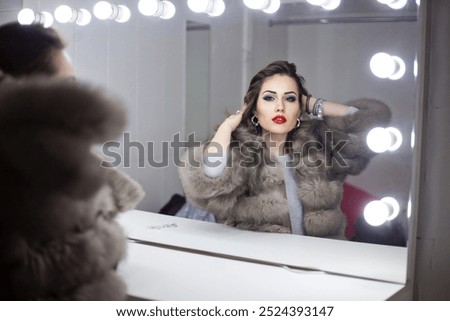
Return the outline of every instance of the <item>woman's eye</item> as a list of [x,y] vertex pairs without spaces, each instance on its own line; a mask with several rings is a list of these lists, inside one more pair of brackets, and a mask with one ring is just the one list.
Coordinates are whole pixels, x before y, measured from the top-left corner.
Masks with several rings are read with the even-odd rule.
[[270,96],[263,96],[263,100],[268,101],[273,101],[274,99],[274,97]]
[[295,96],[290,96],[285,99],[289,102],[295,102],[297,100]]

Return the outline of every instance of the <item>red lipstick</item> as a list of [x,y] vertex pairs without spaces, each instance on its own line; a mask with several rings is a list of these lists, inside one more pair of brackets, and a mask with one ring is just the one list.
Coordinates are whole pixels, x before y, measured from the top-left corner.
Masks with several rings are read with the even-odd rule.
[[286,122],[287,121],[285,117],[286,116],[280,115],[278,115],[273,118],[272,119],[273,122],[277,124],[282,124]]

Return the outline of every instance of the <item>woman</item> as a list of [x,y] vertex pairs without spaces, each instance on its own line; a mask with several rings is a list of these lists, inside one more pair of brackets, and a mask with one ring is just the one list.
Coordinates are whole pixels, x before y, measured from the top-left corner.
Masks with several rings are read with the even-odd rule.
[[189,150],[184,157],[186,166],[179,169],[182,184],[188,201],[193,204],[215,215],[217,221],[240,228],[262,231],[300,234],[322,237],[344,238],[345,218],[340,209],[342,194],[342,183],[348,174],[357,175],[366,167],[373,154],[365,145],[365,136],[372,127],[386,125],[390,118],[390,110],[386,105],[376,100],[364,99],[352,101],[347,105],[337,104],[310,96],[303,84],[305,80],[296,73],[296,65],[283,61],[275,61],[259,72],[253,77],[244,100],[244,106],[235,114],[228,117],[218,128],[211,141],[200,147]]
[[41,24],[23,25],[15,22],[0,26],[0,73],[18,78],[40,75],[46,76],[73,77],[73,69],[67,55],[64,50],[65,46],[64,42],[55,30],[51,28],[44,28]]
[[115,269],[126,253],[126,237],[114,218],[119,213],[133,209],[144,198],[144,192],[139,184],[114,168],[102,168],[99,156],[92,152],[94,146],[115,138],[124,130],[126,122],[126,112],[125,108],[101,92],[81,83],[73,82],[73,69],[64,52],[64,44],[55,31],[38,25],[23,26],[16,23],[0,26],[0,174],[2,180],[0,190],[0,300],[123,300],[126,296],[126,286]]

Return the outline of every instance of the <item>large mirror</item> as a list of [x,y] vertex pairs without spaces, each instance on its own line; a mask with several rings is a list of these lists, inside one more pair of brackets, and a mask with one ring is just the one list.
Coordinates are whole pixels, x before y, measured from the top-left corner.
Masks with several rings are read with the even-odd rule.
[[[382,100],[392,107],[392,125],[400,130],[404,141],[398,150],[377,155],[361,175],[348,178],[348,182],[379,198],[390,196],[397,199],[401,209],[399,217],[378,230],[400,236],[391,245],[405,245],[410,187],[412,171],[413,113],[416,104],[415,83],[415,63],[418,37],[416,1],[408,0],[403,8],[395,9],[376,0],[358,1],[342,1],[338,9],[330,10],[312,5],[305,0],[282,0],[280,10],[273,14],[247,8],[241,0],[225,1],[226,11],[218,18],[190,11],[185,0],[172,0],[177,10],[172,19],[145,16],[139,13],[136,0],[113,0],[117,4],[123,4],[130,8],[131,18],[126,22],[94,19],[87,25],[53,23],[67,41],[77,77],[106,88],[124,102],[129,112],[129,125],[120,143],[121,168],[143,185],[147,197],[139,204],[139,209],[158,213],[174,194],[183,194],[177,172],[177,155],[185,149],[175,150],[172,143],[186,140],[193,131],[197,140],[204,140],[224,118],[226,110],[233,112],[240,107],[251,76],[273,60],[287,60],[296,64],[300,73],[305,77],[308,90],[316,96],[343,103],[353,98],[370,97]],[[372,55],[382,52],[401,58],[405,64],[405,74],[398,80],[377,78],[372,72],[369,65]],[[66,4],[76,8],[88,8],[91,12],[96,0],[24,0],[22,6],[53,12],[58,5]]]

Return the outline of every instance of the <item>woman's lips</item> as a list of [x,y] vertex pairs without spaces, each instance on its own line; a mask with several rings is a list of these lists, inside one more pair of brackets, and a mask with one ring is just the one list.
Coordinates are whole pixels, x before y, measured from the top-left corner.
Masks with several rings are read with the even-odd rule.
[[285,117],[282,115],[278,115],[273,118],[272,119],[273,122],[277,124],[282,124],[286,122],[287,121]]

